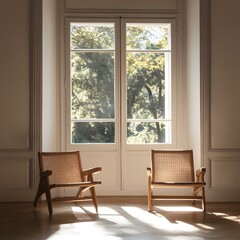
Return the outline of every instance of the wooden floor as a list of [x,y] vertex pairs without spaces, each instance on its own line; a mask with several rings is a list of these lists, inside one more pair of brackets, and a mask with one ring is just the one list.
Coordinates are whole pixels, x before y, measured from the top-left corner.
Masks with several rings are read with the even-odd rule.
[[54,203],[53,211],[53,215],[49,218],[47,207],[45,202],[40,203],[36,209],[33,208],[31,203],[0,203],[0,240],[7,240],[65,240],[86,239],[90,240],[95,239],[111,240],[128,239],[142,239],[146,240],[153,239],[160,239],[167,240],[178,239],[182,240],[221,239],[227,240],[234,239],[240,239],[240,203],[207,203],[207,210],[205,214],[197,207],[194,207],[188,203],[181,204],[174,202],[158,202],[152,214],[147,211],[147,197],[98,197],[99,211],[97,215],[93,207],[90,203],[84,203],[84,205],[77,203]]

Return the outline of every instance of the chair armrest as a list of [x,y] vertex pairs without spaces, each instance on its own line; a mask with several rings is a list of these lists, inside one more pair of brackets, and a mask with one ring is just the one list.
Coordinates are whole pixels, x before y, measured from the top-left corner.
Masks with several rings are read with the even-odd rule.
[[46,178],[50,176],[51,174],[52,176],[52,171],[51,170],[47,170],[45,171],[40,173],[40,178]]
[[201,168],[196,171],[196,175],[197,181],[201,181],[204,182],[204,176],[206,172],[206,168],[204,167]]
[[93,168],[85,170],[82,172],[83,176],[86,176],[94,174],[99,172],[103,170],[102,169],[101,167],[95,167],[97,168]]
[[201,168],[196,171],[196,176],[204,175],[206,171],[206,168],[204,167]]

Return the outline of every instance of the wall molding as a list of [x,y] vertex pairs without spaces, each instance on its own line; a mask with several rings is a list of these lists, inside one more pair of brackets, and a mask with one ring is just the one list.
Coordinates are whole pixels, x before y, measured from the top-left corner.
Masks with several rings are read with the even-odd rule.
[[[149,4],[149,2],[147,2],[147,6],[139,5],[139,0],[136,0],[136,6],[132,7],[133,2],[125,1],[124,4],[120,1],[119,0],[120,5],[116,7],[116,2],[112,4],[111,3],[113,2],[106,0],[105,6],[103,3],[102,3],[96,6],[96,4],[91,4],[94,2],[92,1],[86,4],[86,0],[84,4],[83,3],[82,5],[80,1],[70,0],[62,0],[64,3],[64,12],[67,13],[152,13],[150,14],[157,13],[179,13],[181,10],[182,4],[182,0],[163,0],[159,2],[159,9],[153,8],[155,9],[148,8]],[[124,9],[119,6],[128,4],[128,9],[124,8]],[[82,7],[79,6],[84,6]],[[173,7],[170,6],[175,6]]]
[[0,160],[0,167],[3,171],[1,175],[0,176],[0,190],[12,190],[17,189],[28,190],[32,189],[33,185],[33,170],[32,172],[33,159],[29,158],[25,158],[21,157],[23,158],[7,158],[3,160]]
[[[30,103],[29,109],[30,121],[30,131],[29,148],[23,149],[1,149],[0,152],[0,171],[0,175],[3,179],[4,183],[1,183],[0,188],[0,201],[28,201],[33,199],[38,178],[38,165],[37,161],[38,157],[37,154],[41,149],[41,132],[42,104],[41,106],[42,98],[42,0],[28,0],[29,18],[29,23],[28,23],[30,39],[29,51],[30,67],[29,81],[30,83],[29,87]],[[12,169],[11,172],[6,173],[4,169]],[[17,178],[14,177],[14,171],[16,171]]]
[[215,188],[240,188],[240,177],[239,173],[240,165],[240,156],[239,158],[235,158],[231,157],[230,158],[218,157],[214,157],[210,159],[209,160],[209,166],[211,178],[210,183],[210,188],[214,189]]
[[202,134],[202,140],[203,152],[240,152],[240,148],[232,147],[214,147],[212,139],[212,130],[211,121],[212,123],[211,114],[211,66],[211,8],[211,1],[205,0],[201,0],[200,3],[201,18],[200,20],[201,28],[200,26],[201,32],[200,48],[201,50],[200,64],[201,84],[201,118],[202,126],[201,124]]

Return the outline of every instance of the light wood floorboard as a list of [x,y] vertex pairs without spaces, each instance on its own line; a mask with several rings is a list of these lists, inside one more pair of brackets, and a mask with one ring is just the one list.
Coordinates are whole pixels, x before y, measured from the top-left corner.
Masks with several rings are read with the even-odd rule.
[[100,239],[108,240],[133,239],[142,239],[146,240],[151,239],[157,239],[170,240],[174,239],[187,240],[218,239],[240,239],[240,203],[207,203],[207,210],[205,214],[199,209],[197,204],[195,207],[188,202],[156,202],[153,213],[147,211],[147,197],[98,197],[99,209],[99,213],[96,215],[93,205],[89,203],[53,203],[53,215],[49,218],[46,202],[41,202],[35,210],[32,206],[32,203],[0,203],[0,240],[44,240],[48,239],[51,240]]

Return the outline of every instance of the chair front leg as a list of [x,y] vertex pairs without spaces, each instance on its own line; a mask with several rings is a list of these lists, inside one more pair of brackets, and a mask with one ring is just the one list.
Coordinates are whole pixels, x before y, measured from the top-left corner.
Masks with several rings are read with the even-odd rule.
[[203,187],[202,190],[202,208],[204,212],[206,211],[206,207],[205,198],[205,187]]
[[[193,190],[193,194],[192,192],[193,197],[196,197],[198,192],[197,189],[198,191],[198,187],[194,187]],[[196,201],[194,199],[192,202],[192,205],[195,205]]]
[[[96,197],[95,187],[94,186],[90,188],[90,191],[93,203],[95,207],[97,214],[98,212],[98,206],[97,202]],[[91,182],[93,182],[93,176],[94,175],[90,174],[87,176],[87,180]]]
[[98,206],[96,196],[95,187],[94,186],[90,188],[91,195],[93,203],[95,207],[96,212],[98,213]]
[[51,215],[53,211],[52,208],[52,204],[51,195],[49,183],[48,176],[44,181],[44,190],[46,197],[48,206],[49,214]]
[[148,211],[151,212],[152,210],[152,190],[150,186],[150,190],[148,187]]
[[44,180],[42,179],[40,179],[36,195],[34,200],[33,205],[36,209],[37,205],[37,204],[41,196],[44,192],[44,188],[43,183],[44,185]]
[[151,177],[152,176],[148,175],[148,210],[149,212],[152,211],[152,195],[153,193],[151,181]]

